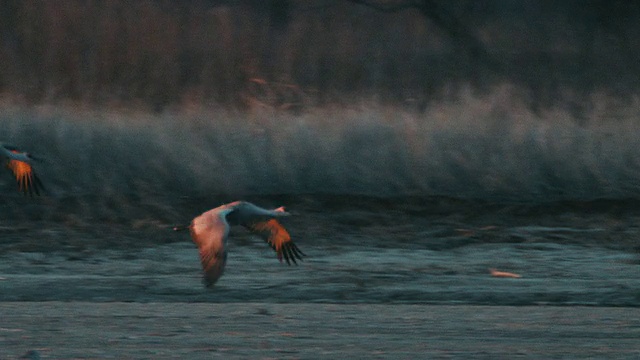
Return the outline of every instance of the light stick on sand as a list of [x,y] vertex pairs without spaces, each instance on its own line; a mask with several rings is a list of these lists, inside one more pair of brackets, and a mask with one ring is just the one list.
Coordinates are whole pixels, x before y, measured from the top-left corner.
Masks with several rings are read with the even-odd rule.
[[521,278],[521,275],[513,273],[500,271],[494,268],[489,268],[490,274],[495,277],[514,278]]

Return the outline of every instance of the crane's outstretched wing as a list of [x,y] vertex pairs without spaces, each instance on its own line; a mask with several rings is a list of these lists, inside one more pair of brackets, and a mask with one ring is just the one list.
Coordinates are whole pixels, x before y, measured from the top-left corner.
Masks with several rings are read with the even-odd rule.
[[190,225],[190,233],[193,241],[198,247],[204,277],[203,281],[206,287],[212,287],[223,274],[227,258],[227,253],[224,244],[224,238],[226,235],[224,227],[216,226],[207,226],[206,231],[199,231],[194,225]]
[[287,230],[275,219],[269,219],[269,220],[253,222],[245,225],[248,229],[262,237],[276,252],[279,260],[281,263],[283,257],[289,266],[291,261],[295,264],[297,264],[296,259],[302,260],[302,256],[306,256],[293,242]]
[[23,192],[26,196],[27,193],[33,197],[33,194],[40,195],[40,190],[44,190],[42,183],[33,170],[32,166],[28,163],[23,161],[12,159],[8,159],[6,166],[9,170],[11,170],[19,186],[19,191]]

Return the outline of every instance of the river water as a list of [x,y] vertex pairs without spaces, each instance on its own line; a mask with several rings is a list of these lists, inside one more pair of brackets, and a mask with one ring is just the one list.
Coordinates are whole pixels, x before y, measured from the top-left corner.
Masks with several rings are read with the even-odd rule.
[[[233,228],[230,239],[229,258],[225,274],[213,289],[205,289],[200,282],[200,268],[197,250],[187,234],[170,231],[173,224],[188,222],[198,211],[169,222],[167,218],[135,224],[107,223],[61,224],[41,220],[36,226],[3,222],[0,246],[0,301],[99,301],[278,302],[528,305],[640,306],[640,261],[636,204],[620,202],[555,203],[535,206],[510,204],[500,205],[440,198],[410,198],[382,199],[363,197],[301,196],[258,197],[250,200],[265,206],[285,205],[295,214],[284,222],[296,243],[308,256],[297,266],[279,264],[273,252],[264,242],[241,227]],[[521,275],[517,278],[493,277],[490,268]],[[178,207],[189,207],[190,201],[184,199]]]

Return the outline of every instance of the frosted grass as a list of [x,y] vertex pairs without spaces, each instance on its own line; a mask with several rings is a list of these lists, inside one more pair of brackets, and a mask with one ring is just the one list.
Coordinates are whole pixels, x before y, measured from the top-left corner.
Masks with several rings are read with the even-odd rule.
[[[85,110],[62,107],[23,108],[7,105],[0,111],[0,127],[3,141],[27,148],[47,159],[38,168],[52,196],[62,198],[71,195],[105,199],[116,202],[121,198],[146,199],[161,196],[213,196],[221,194],[251,195],[313,193],[356,194],[382,196],[441,195],[459,198],[526,201],[548,201],[569,199],[640,198],[640,176],[639,99],[624,103],[603,95],[593,96],[591,110],[580,122],[564,109],[550,109],[537,115],[528,110],[512,87],[503,85],[484,97],[468,91],[455,98],[432,103],[423,114],[370,103],[362,103],[349,108],[329,107],[310,109],[300,116],[261,108],[248,113],[211,109],[187,109],[155,115],[138,112]],[[13,186],[9,177],[3,175],[0,179],[5,193]]]

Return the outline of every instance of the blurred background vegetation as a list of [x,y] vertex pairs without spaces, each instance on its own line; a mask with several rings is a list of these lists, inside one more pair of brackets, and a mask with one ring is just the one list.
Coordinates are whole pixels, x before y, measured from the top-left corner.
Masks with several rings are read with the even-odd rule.
[[559,1],[537,0],[136,0],[1,0],[0,11],[0,139],[46,159],[36,167],[49,195],[37,200],[22,197],[8,173],[0,176],[0,210],[7,219],[63,220],[73,224],[101,219],[115,222],[182,218],[181,205],[190,215],[227,201],[249,196],[346,194],[378,197],[414,196],[533,202],[640,198],[640,114],[640,47],[636,40],[640,31],[640,5],[631,1],[575,0]]
[[261,105],[295,111],[326,104],[349,104],[362,99],[424,111],[430,100],[457,95],[460,86],[470,86],[476,91],[485,91],[495,84],[508,83],[521,88],[528,106],[535,111],[560,104],[579,115],[591,106],[587,100],[593,92],[603,92],[622,99],[637,92],[640,84],[640,46],[636,40],[640,31],[640,3],[621,0],[460,0],[456,1],[432,0],[162,0],[2,0],[0,6],[0,93],[24,104],[69,102],[100,106],[141,106],[157,112],[174,107],[211,105],[243,109]]

